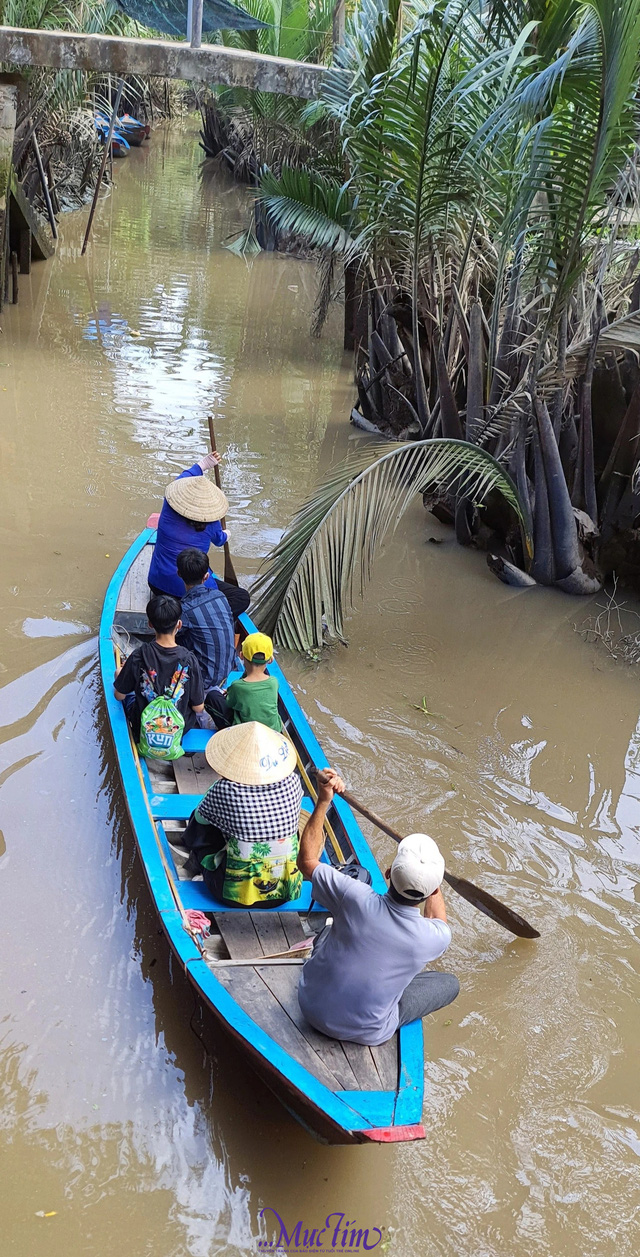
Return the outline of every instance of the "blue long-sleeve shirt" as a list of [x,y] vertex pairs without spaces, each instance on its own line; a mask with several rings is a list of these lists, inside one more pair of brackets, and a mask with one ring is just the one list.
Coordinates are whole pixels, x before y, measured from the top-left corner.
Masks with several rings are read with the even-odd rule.
[[[157,531],[157,537],[148,577],[149,584],[168,594],[182,599],[186,591],[182,580],[177,573],[177,556],[184,548],[196,548],[208,554],[210,543],[222,548],[229,535],[223,530],[219,521],[207,524],[203,530],[197,530],[190,521],[176,512],[165,499],[160,515]],[[202,468],[196,463],[176,478],[203,475]],[[205,582],[206,586],[213,589],[217,588],[216,576],[210,572]]]

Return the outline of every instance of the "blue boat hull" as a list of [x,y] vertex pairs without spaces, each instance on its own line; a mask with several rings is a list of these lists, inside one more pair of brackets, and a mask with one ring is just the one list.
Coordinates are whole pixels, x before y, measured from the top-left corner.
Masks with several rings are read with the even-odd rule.
[[[237,1049],[292,1114],[319,1140],[333,1144],[404,1141],[423,1138],[422,1116],[424,1064],[422,1023],[412,1023],[398,1031],[398,1065],[396,1087],[383,1090],[331,1090],[259,1025],[235,999],[204,958],[201,949],[183,927],[184,909],[197,908],[210,913],[246,913],[246,909],[214,903],[202,882],[177,881],[164,826],[167,817],[186,819],[200,796],[154,794],[145,763],[138,765],[122,704],[112,694],[116,659],[112,636],[119,594],[130,568],[146,546],[155,543],[155,531],[148,527],[135,541],[114,574],[105,597],[99,637],[100,666],[109,720],[129,816],[151,896],[172,950],[198,994]],[[328,817],[332,825],[334,849],[345,857],[354,858],[369,870],[374,888],[384,891],[385,882],[353,813],[342,799],[336,799]],[[326,766],[326,759],[298,703],[277,663],[269,669],[278,678],[282,711],[303,765]],[[202,751],[211,733],[198,729],[185,735],[184,746],[188,752]],[[309,884],[305,884],[302,898],[278,910],[303,913],[309,910]],[[241,617],[246,631],[255,631],[248,616]]]

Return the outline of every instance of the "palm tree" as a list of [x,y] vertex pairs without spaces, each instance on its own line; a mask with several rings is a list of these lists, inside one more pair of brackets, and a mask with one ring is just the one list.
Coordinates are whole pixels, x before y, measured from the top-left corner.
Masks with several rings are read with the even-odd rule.
[[[629,213],[637,203],[637,93],[639,74],[640,0],[541,0],[492,6],[489,21],[473,0],[446,5],[416,0],[402,9],[402,34],[397,0],[363,0],[352,21],[338,63],[349,77],[329,76],[321,107],[340,130],[342,168],[264,171],[260,196],[275,224],[302,234],[314,246],[359,267],[367,293],[368,330],[359,382],[360,406],[366,418],[383,427],[388,416],[420,436],[456,438],[462,434],[494,454],[516,483],[524,512],[532,518],[534,578],[572,592],[592,592],[599,584],[582,541],[602,521],[614,528],[620,495],[611,491],[621,470],[629,487],[636,460],[628,461],[628,437],[639,435],[637,405],[630,409],[613,464],[598,468],[594,451],[593,375],[604,355],[597,348],[611,318],[617,319],[619,355],[637,338],[636,320],[625,320],[639,256],[634,236],[625,234]],[[476,514],[460,491],[450,505],[460,540],[469,541],[477,526]],[[611,364],[610,377],[619,381],[618,364]]]

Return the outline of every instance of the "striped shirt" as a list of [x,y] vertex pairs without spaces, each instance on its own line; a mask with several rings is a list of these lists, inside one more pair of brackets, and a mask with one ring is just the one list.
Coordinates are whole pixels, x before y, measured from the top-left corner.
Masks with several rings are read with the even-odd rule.
[[179,642],[194,654],[200,666],[205,692],[223,682],[234,668],[235,660],[233,617],[226,596],[218,589],[211,589],[202,584],[189,589],[182,599],[182,628],[178,636]]

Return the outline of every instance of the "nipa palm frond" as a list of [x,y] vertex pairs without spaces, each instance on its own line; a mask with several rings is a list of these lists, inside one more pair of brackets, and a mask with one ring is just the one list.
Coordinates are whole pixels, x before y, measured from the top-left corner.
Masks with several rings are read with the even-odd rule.
[[375,552],[390,528],[395,528],[416,494],[437,486],[480,503],[493,488],[500,491],[518,517],[526,550],[531,554],[531,544],[524,509],[513,481],[491,455],[476,446],[459,440],[430,439],[391,447],[368,447],[366,451],[338,468],[301,508],[282,538],[265,561],[263,572],[254,588],[254,619],[282,645],[293,649],[316,650],[326,641],[344,640],[344,614],[353,607],[355,589],[362,595],[371,573]]

